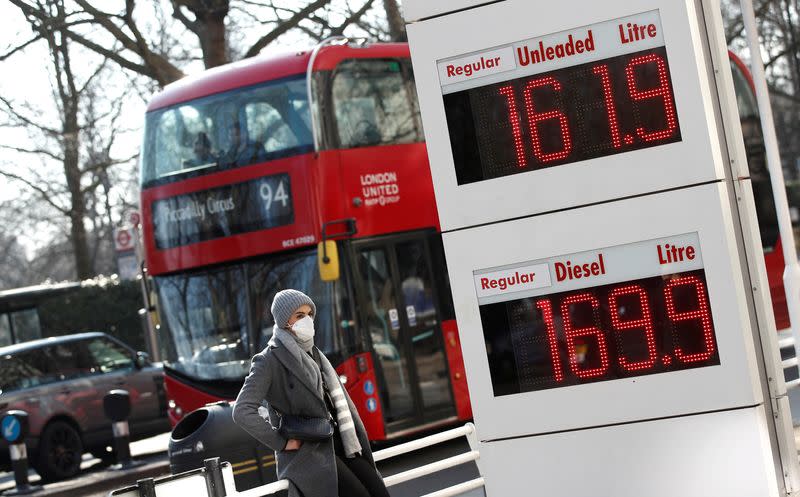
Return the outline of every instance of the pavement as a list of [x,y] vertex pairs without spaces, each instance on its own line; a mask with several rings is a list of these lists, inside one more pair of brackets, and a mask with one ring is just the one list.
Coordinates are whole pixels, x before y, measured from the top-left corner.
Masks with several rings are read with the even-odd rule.
[[[125,469],[114,469],[91,455],[85,455],[81,465],[82,470],[80,476],[64,481],[45,484],[42,489],[30,494],[35,497],[86,497],[105,496],[112,490],[133,484],[140,479],[165,475],[169,474],[169,462],[166,454],[170,433],[165,433],[151,438],[131,443],[130,447],[132,457],[137,466]],[[12,473],[0,473],[0,496],[8,490],[15,488],[15,481]],[[29,480],[32,485],[40,483],[40,477],[31,469],[29,475]]]
[[[84,456],[81,475],[70,480],[47,484],[40,490],[30,495],[37,497],[105,497],[112,490],[135,484],[138,479],[161,476],[169,474],[169,461],[166,453],[170,434],[165,433],[152,438],[131,443],[131,452],[133,459],[140,465],[126,469],[114,469],[101,461],[88,455]],[[445,486],[477,477],[477,469],[473,464],[455,468],[453,473],[433,475],[415,481],[412,489],[410,481],[392,488],[392,496],[417,495]],[[466,447],[441,447],[441,454],[436,451],[398,458],[389,465],[380,468],[384,476],[467,450]],[[789,392],[793,416],[796,446],[800,448],[800,387]],[[0,473],[0,496],[16,486],[12,473]],[[32,469],[29,473],[30,484],[37,484],[40,479]],[[469,497],[483,495],[482,490],[467,493]]]

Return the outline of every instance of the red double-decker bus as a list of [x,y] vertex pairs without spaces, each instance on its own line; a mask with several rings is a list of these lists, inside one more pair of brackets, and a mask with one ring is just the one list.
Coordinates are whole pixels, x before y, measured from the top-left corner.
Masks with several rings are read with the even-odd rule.
[[160,321],[158,333],[173,426],[186,412],[221,399],[234,399],[249,368],[250,358],[266,346],[273,327],[269,306],[276,292],[291,287],[308,293],[318,306],[316,343],[335,364],[366,425],[371,440],[381,440],[472,417],[443,253],[442,242],[407,46],[403,44],[350,45],[338,39],[306,51],[246,60],[177,81],[153,98],[148,108],[141,162],[141,205],[146,266]]

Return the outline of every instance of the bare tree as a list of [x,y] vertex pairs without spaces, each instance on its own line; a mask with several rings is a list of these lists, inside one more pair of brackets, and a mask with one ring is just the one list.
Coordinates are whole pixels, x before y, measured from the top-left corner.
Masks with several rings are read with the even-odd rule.
[[[754,8],[758,25],[761,49],[776,122],[776,128],[785,170],[790,178],[797,178],[800,164],[800,144],[795,137],[800,131],[798,120],[800,116],[800,0],[754,0]],[[732,50],[748,58],[749,52],[745,36],[740,7],[739,0],[726,0],[723,4],[723,15],[726,22],[726,35]]]
[[[138,3],[134,0],[112,3],[93,0],[74,0],[75,8],[56,17],[43,0],[9,0],[21,10],[32,24],[40,27],[57,25],[64,36],[111,61],[128,71],[145,76],[163,86],[182,77],[184,65],[193,59],[192,50],[187,51],[186,46],[197,47],[204,67],[211,68],[232,61],[232,54],[241,53],[243,57],[252,57],[290,31],[299,30],[315,38],[344,32],[347,27],[357,25],[376,0],[359,0],[358,6],[350,6],[350,0],[314,0],[303,6],[292,0],[168,0]],[[267,30],[254,39],[248,40],[246,47],[231,47],[230,29],[230,25],[248,25],[250,33]],[[385,0],[386,7],[394,9],[393,31],[403,27],[395,0]],[[231,20],[231,12],[236,14],[236,20]],[[137,8],[148,10],[141,13]]]
[[407,41],[407,37],[405,29],[405,25],[397,0],[383,0],[389,31],[390,37],[392,41]]
[[[118,103],[100,112],[97,85],[106,71],[106,61],[100,61],[88,71],[82,61],[80,77],[76,72],[65,20],[69,17],[62,0],[46,0],[39,4],[55,22],[45,23],[32,22],[34,37],[45,42],[48,48],[53,97],[57,112],[57,118],[50,120],[30,104],[21,104],[0,96],[0,110],[6,115],[2,126],[8,129],[25,129],[32,145],[24,145],[6,140],[0,143],[0,148],[27,156],[41,164],[21,169],[16,165],[0,165],[0,175],[23,185],[59,217],[68,219],[69,232],[68,236],[75,262],[75,275],[82,280],[95,274],[93,255],[98,252],[90,248],[90,233],[85,224],[88,220],[96,219],[99,212],[105,213],[109,205],[98,207],[97,201],[98,194],[112,167],[122,163],[130,162],[130,158],[113,159],[110,152],[119,131],[115,123],[122,109]],[[46,176],[54,163],[60,164],[61,178]],[[104,120],[108,122],[102,139],[97,134]]]

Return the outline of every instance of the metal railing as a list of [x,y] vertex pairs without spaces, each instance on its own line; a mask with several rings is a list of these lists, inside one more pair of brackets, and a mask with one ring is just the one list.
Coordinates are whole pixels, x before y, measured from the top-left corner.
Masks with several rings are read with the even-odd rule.
[[[203,468],[158,479],[138,480],[137,485],[113,491],[109,495],[113,497],[174,497],[184,495],[204,495],[210,497],[265,497],[289,488],[289,481],[282,480],[239,492],[235,488],[232,468],[229,463],[220,463],[218,458],[206,460]],[[479,459],[478,444],[474,424],[468,423],[463,426],[425,437],[375,452],[373,456],[376,462],[388,459],[462,437],[466,437],[470,447],[470,451],[401,472],[384,478],[385,486],[390,487],[398,484]],[[486,486],[482,476],[450,487],[426,494],[420,497],[451,497]]]

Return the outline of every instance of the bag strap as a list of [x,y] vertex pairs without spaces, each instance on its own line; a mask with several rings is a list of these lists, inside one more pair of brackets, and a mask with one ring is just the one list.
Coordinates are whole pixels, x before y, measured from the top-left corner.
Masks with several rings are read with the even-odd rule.
[[319,350],[315,345],[312,349],[312,357],[320,369],[320,371],[322,371],[322,367],[320,358],[319,354]]

